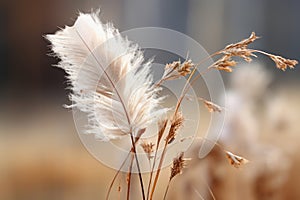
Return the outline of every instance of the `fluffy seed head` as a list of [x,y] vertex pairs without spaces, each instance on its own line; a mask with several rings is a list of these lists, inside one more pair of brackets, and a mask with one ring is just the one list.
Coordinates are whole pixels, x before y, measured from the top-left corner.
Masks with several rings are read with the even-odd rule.
[[118,138],[125,135],[132,134],[136,137],[143,130],[154,120],[167,110],[157,108],[162,99],[158,97],[159,87],[154,87],[150,72],[151,62],[144,62],[144,58],[138,46],[124,38],[112,24],[103,24],[98,17],[98,13],[92,13],[90,14],[80,14],[73,26],[64,28],[52,35],[45,36],[52,43],[52,49],[56,56],[60,58],[58,66],[66,71],[68,80],[71,86],[71,93],[70,98],[73,103],[70,107],[75,107],[84,112],[88,115],[88,124],[86,132],[95,134],[96,137],[101,140],[108,140]]

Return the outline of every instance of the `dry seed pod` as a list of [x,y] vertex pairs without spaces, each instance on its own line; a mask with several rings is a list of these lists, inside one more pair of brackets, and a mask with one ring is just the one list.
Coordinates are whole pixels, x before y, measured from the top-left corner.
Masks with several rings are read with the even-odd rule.
[[248,160],[240,156],[238,156],[228,151],[225,151],[226,155],[227,158],[231,165],[235,167],[236,168],[238,168],[245,164],[249,162]]

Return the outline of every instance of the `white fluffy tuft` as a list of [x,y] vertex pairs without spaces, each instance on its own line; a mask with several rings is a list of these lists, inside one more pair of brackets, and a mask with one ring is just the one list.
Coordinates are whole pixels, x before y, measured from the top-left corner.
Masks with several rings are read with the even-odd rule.
[[151,62],[144,63],[144,57],[138,47],[120,35],[118,31],[110,24],[102,24],[98,17],[98,13],[86,14],[81,13],[73,26],[65,28],[45,37],[52,43],[52,50],[61,60],[57,66],[66,71],[71,87],[72,93],[70,97],[73,103],[71,107],[76,107],[87,114],[89,117],[87,133],[92,133],[101,140],[108,140],[118,138],[125,135],[131,134],[135,134],[140,130],[145,128],[161,115],[167,111],[166,109],[157,109],[162,99],[158,97],[159,88],[153,86],[152,76],[150,73]]

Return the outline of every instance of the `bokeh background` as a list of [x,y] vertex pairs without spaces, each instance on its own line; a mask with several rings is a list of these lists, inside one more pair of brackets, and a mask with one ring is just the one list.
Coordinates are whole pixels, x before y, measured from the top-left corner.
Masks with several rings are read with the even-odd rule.
[[[101,8],[102,21],[112,22],[122,31],[137,27],[154,26],[169,28],[186,34],[197,40],[210,54],[226,45],[246,37],[254,30],[261,37],[253,46],[273,53],[300,60],[300,11],[300,2],[296,0],[253,0],[249,1],[229,0],[187,0],[183,1],[159,0],[56,0],[49,1],[33,0],[1,0],[0,5],[0,120],[0,199],[7,200],[64,199],[103,199],[109,183],[115,172],[104,166],[89,154],[79,140],[74,125],[71,111],[64,109],[62,105],[68,104],[65,75],[63,71],[52,67],[58,60],[47,55],[50,51],[48,42],[42,36],[54,32],[59,28],[73,23],[79,11],[88,12],[94,9]],[[170,199],[201,199],[196,192],[187,198],[187,194],[193,193],[187,185],[192,181],[189,177],[204,180],[200,183],[196,182],[197,191],[207,199],[211,199],[206,186],[210,186],[218,199],[239,199],[247,197],[251,199],[300,199],[298,187],[300,180],[300,157],[299,150],[300,132],[297,124],[300,118],[299,68],[282,72],[275,68],[267,58],[261,57],[259,63],[245,67],[250,70],[223,76],[232,101],[232,112],[223,142],[230,149],[247,155],[255,160],[242,170],[233,169],[217,151],[203,160],[198,160],[191,149],[190,156],[196,160],[187,174],[182,176],[170,192]],[[232,144],[233,135],[228,133],[235,133],[238,139]],[[209,123],[209,113],[206,119],[202,123]],[[166,168],[164,178],[169,176]],[[237,143],[246,144],[241,147]]]

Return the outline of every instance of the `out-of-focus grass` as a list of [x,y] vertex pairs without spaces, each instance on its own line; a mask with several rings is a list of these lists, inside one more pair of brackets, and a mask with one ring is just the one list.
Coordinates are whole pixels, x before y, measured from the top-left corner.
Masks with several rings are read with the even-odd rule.
[[[10,200],[61,199],[67,200],[86,199],[104,199],[109,184],[115,172],[111,169],[103,165],[89,154],[81,143],[75,129],[72,114],[64,109],[53,109],[49,103],[45,109],[34,111],[27,117],[22,117],[17,120],[12,117],[7,118],[0,114],[0,189],[0,199]],[[276,133],[262,132],[261,141],[267,144],[271,144],[281,148],[291,159],[292,164],[287,183],[283,188],[285,192],[284,198],[289,199],[298,199],[300,195],[298,188],[300,177],[300,148],[299,144],[300,139],[299,128],[296,123],[300,119],[299,112],[300,107],[298,104],[300,97],[296,90],[292,90],[286,93],[288,98],[287,107],[291,108],[289,114],[293,119],[289,126]],[[169,177],[169,168],[163,170],[163,174],[160,179],[164,185]],[[229,188],[229,192],[237,190],[233,183]],[[159,187],[157,195],[163,192],[164,187]],[[147,181],[147,176],[145,175],[145,181]],[[244,188],[237,188],[242,191]],[[200,113],[205,115],[205,112]]]

